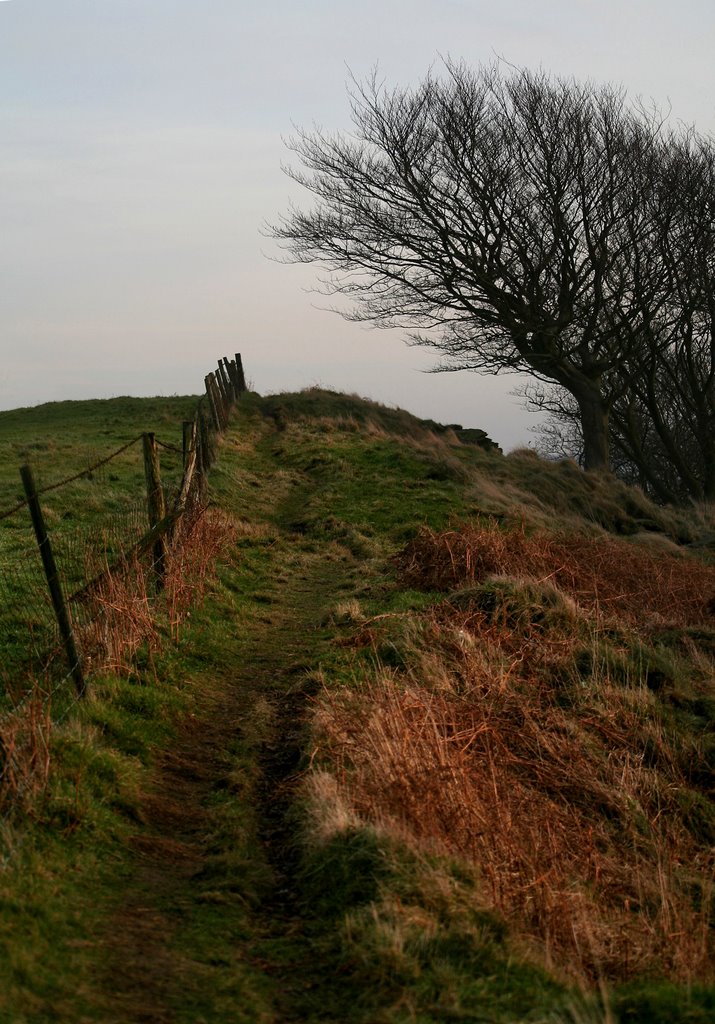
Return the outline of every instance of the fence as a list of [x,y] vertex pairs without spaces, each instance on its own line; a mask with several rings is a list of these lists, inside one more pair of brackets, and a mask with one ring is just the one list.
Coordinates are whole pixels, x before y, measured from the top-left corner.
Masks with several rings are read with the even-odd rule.
[[[0,710],[15,711],[31,697],[36,678],[46,679],[45,694],[74,693],[72,702],[84,695],[93,661],[92,637],[108,629],[106,611],[118,579],[133,577],[135,611],[139,615],[164,586],[168,560],[190,534],[192,524],[206,511],[207,475],[216,455],[218,438],[226,430],[233,405],[247,388],[240,354],[232,360],[223,357],[204,380],[205,390],[191,418],[183,421],[181,437],[176,444],[160,439],[156,433],[142,432],[117,449],[59,481],[39,487],[29,462],[19,468],[25,497],[0,513],[5,542],[0,552],[0,645],[5,654],[1,669],[5,693],[0,695]],[[105,481],[105,502],[99,510],[92,508],[86,493],[81,493],[82,481]],[[43,503],[50,492],[67,495],[67,508],[49,519]],[[81,501],[85,501],[77,527],[70,525]],[[28,535],[28,517],[36,544]]]

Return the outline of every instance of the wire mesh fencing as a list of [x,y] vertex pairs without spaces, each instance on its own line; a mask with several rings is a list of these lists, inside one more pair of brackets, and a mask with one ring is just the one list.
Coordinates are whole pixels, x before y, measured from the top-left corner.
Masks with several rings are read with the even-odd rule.
[[172,440],[143,432],[114,450],[87,461],[87,466],[58,480],[35,479],[29,464],[21,467],[26,497],[0,510],[0,671],[0,727],[44,694],[45,699],[63,693],[67,699],[78,699],[84,691],[84,679],[99,667],[117,667],[144,647],[151,649],[156,634],[155,613],[157,602],[163,602],[171,629],[181,615],[182,585],[177,567],[206,509],[207,474],[216,454],[217,440],[228,424],[231,408],[246,387],[239,354],[234,360],[220,359],[217,371],[205,377],[206,389],[192,419],[184,422],[181,439]]

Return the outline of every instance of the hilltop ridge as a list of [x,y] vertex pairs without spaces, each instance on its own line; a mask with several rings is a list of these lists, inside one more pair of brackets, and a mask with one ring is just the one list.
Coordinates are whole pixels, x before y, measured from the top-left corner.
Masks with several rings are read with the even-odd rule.
[[93,680],[93,698],[53,727],[51,776],[27,817],[5,811],[0,896],[21,931],[0,922],[0,1015],[12,1020],[279,1021],[401,1022],[411,1020],[706,1022],[715,1015],[712,927],[715,723],[715,574],[710,510],[663,508],[608,476],[584,475],[576,466],[471,443],[455,430],[355,397],[313,388],[297,394],[248,395],[239,403],[212,472],[210,519],[222,537],[214,573],[176,646],[167,623],[156,621],[159,645]]

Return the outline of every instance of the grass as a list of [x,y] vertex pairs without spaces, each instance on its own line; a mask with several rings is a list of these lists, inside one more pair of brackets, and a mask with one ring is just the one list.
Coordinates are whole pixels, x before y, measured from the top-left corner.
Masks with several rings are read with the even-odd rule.
[[[125,397],[112,399],[48,403],[31,408],[0,412],[0,513],[24,499],[18,466],[30,462],[39,486],[45,486],[80,472],[146,431],[154,432],[159,439],[180,447],[182,421],[192,417],[198,400],[194,395],[170,398],[140,399]],[[44,499],[52,523],[69,528],[80,517],[84,526],[93,513],[105,515],[134,500],[144,487],[141,447],[130,450],[108,466]],[[14,531],[19,529],[17,516],[0,521],[0,535],[4,543],[11,543]],[[163,452],[166,475],[173,480],[177,469],[169,452]]]
[[[160,440],[181,448],[182,421],[193,416],[198,398],[189,396],[164,399],[118,399],[49,403],[28,409],[0,412],[0,517],[25,499],[18,468],[25,462],[30,463],[38,487],[48,486],[81,472],[147,431],[154,432]],[[73,592],[104,568],[105,563],[129,548],[147,530],[146,492],[141,441],[137,442],[105,466],[41,497],[43,513],[67,594]],[[0,640],[5,654],[2,671],[7,690],[12,688],[23,667],[37,671],[56,642],[56,627],[29,514],[26,507],[0,520]],[[162,480],[169,492],[181,480],[181,453],[161,448]],[[28,651],[33,655],[28,667]]]
[[[638,492],[524,455],[507,456],[462,442],[454,432],[354,397],[312,389],[299,395],[245,396],[212,470],[210,516],[184,542],[164,606],[129,653],[121,650],[122,620],[101,639],[112,672],[96,673],[88,701],[43,719],[41,702],[16,724],[27,784],[11,786],[0,826],[0,1020],[338,1021],[356,1024],[466,1020],[501,1022],[706,1022],[715,1014],[711,923],[715,709],[709,548],[686,546],[711,531],[707,510],[681,511],[653,507]],[[61,412],[79,438],[82,418],[93,441],[112,403],[82,403]],[[5,414],[16,445],[29,445],[38,412]],[[159,402],[133,400],[133,426],[163,414]],[[104,599],[136,616],[137,594],[110,591]],[[167,401],[165,415],[181,417],[180,399]]]

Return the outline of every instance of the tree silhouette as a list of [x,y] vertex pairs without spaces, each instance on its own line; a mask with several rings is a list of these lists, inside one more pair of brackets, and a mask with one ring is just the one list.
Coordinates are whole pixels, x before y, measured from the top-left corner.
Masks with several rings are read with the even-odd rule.
[[430,74],[416,88],[388,90],[375,76],[352,89],[352,132],[301,131],[288,143],[303,165],[287,172],[318,200],[310,211],[293,210],[271,230],[297,262],[319,261],[326,266],[325,289],[353,300],[347,317],[411,331],[412,342],[441,352],[440,370],[524,371],[567,390],[576,403],[583,437],[585,467],[591,471],[609,467],[609,411],[623,391],[624,379],[613,371],[634,362],[648,332],[652,345],[657,322],[665,321],[672,268],[658,243],[662,229],[658,183],[665,141],[659,119],[627,104],[621,91],[518,69],[477,68],[447,63],[443,79]]

